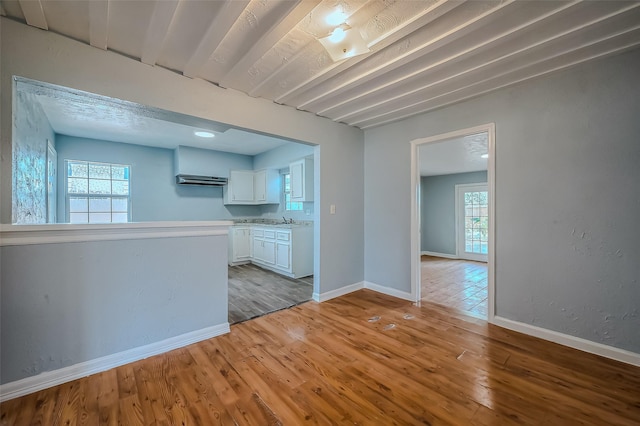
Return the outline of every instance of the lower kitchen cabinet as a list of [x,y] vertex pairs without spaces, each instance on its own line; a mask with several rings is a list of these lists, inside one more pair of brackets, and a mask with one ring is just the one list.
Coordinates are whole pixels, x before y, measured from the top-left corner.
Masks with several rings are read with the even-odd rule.
[[[245,225],[243,226],[233,226],[230,232],[230,247],[229,262],[232,265],[249,261],[255,264],[292,278],[298,278],[313,275],[313,226],[299,226],[293,225],[290,229],[271,225]],[[246,232],[239,232],[234,228],[243,229],[250,228],[250,240],[247,240]],[[251,250],[248,259],[246,255],[246,249],[247,245]]]
[[234,265],[244,263],[251,261],[252,255],[252,241],[251,226],[231,226],[229,233],[229,252],[228,254],[229,264]]

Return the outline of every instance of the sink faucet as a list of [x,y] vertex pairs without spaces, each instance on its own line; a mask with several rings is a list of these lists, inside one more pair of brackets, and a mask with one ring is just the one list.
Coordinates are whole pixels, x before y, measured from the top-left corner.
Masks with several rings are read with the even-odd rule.
[[283,216],[284,224],[293,224],[293,220],[291,217],[288,222],[286,218],[286,217]]

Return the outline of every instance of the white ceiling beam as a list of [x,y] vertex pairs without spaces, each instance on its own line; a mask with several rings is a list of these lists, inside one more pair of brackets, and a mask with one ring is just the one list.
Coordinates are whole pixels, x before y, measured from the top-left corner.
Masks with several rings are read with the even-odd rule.
[[[614,36],[608,39],[589,44],[577,50],[570,52],[562,52],[549,59],[524,66],[500,75],[494,75],[486,79],[469,84],[428,99],[390,111],[386,111],[348,123],[350,125],[364,129],[376,127],[428,112],[513,85],[599,58],[621,53],[628,50],[636,48],[640,45],[640,29],[636,31]],[[620,37],[627,38],[627,41],[613,40]]]
[[[380,84],[369,86],[365,89],[357,94],[341,101],[336,100],[331,106],[325,107],[315,112],[322,115],[326,113],[331,114],[331,110],[346,106],[351,103],[402,82],[406,82],[409,79],[422,75],[439,67],[450,63],[471,53],[476,54],[488,49],[495,45],[504,41],[506,37],[515,35],[519,32],[538,24],[549,18],[574,6],[581,2],[577,1],[572,3],[563,4],[561,8],[553,10],[492,37],[479,43],[466,48],[442,59],[436,62],[431,63],[415,71],[389,80]],[[534,47],[542,43],[536,42],[527,46],[525,49]],[[348,115],[354,115],[363,111],[357,111],[351,110]],[[564,34],[563,33],[546,40],[552,40]],[[403,95],[395,94],[393,98],[397,98]],[[339,118],[345,118],[348,116],[344,115]]]
[[[451,74],[441,80],[433,81],[410,90],[387,97],[381,101],[372,103],[367,101],[367,106],[359,109],[352,108],[345,104],[362,98],[368,94],[372,94],[384,88],[392,88],[393,85],[406,82],[408,78],[424,75],[438,66],[451,61],[458,57],[472,52],[476,54],[483,49],[492,45],[508,36],[512,36],[515,31],[502,34],[476,46],[466,49],[462,52],[432,64],[413,73],[394,80],[386,84],[371,89],[360,95],[342,103],[348,113],[340,115],[331,112],[332,108],[316,112],[320,115],[332,116],[336,121],[351,120],[367,111],[378,109],[384,105],[426,90],[449,81],[507,61],[516,59],[525,63],[534,49],[544,47],[581,31],[587,30],[592,31],[588,34],[596,35],[594,31],[589,28],[621,15],[624,19],[625,14],[640,7],[640,3],[631,3],[625,7],[609,14],[596,18],[559,32],[549,37],[530,43],[508,53],[488,61],[479,58],[479,64],[466,69],[460,72]],[[535,21],[538,22],[547,19],[550,15],[548,14]],[[556,48],[552,48],[552,53],[546,59],[555,56]],[[580,39],[587,38],[587,35],[578,34]],[[518,30],[525,29],[521,25]],[[605,37],[610,37],[610,32]]]
[[39,0],[19,0],[19,3],[28,25],[43,29],[48,31],[48,26],[41,1]]
[[269,27],[260,38],[225,75],[219,83],[224,87],[232,87],[237,81],[245,76],[246,71],[285,36],[296,27],[296,25],[306,17],[320,2],[320,0],[299,0],[282,3],[286,6],[279,16],[279,18],[273,21]]
[[[318,86],[307,94],[306,99],[294,103],[297,108],[313,110],[312,104],[323,98],[336,94],[350,87],[363,84],[379,75],[389,72],[415,60],[431,52],[437,47],[448,43],[475,29],[479,28],[486,24],[487,20],[495,18],[495,16],[508,10],[511,5],[517,6],[516,0],[505,0],[505,1],[488,10],[476,15],[474,14],[472,18],[452,26],[438,36],[428,40],[400,55],[395,56],[387,61],[378,65],[367,68],[362,72],[350,78],[342,79],[340,83],[330,88],[325,88]],[[469,2],[475,7],[482,7],[481,2]]]
[[[436,3],[422,12],[407,20],[368,44],[368,46],[374,53],[381,50],[403,38],[426,25],[449,11],[468,0],[444,0]],[[337,62],[315,74],[309,78],[276,98],[276,102],[286,103],[292,98],[322,83],[349,68],[366,59],[369,55],[360,55],[341,62]]]
[[155,0],[153,13],[148,27],[146,33],[141,56],[141,62],[150,65],[155,65],[159,56],[167,36],[169,27],[172,21],[180,0]]
[[189,77],[195,77],[217,48],[233,25],[242,14],[246,7],[251,2],[248,0],[236,0],[232,1],[226,1],[221,11],[216,15],[196,49],[185,66],[182,74]]
[[107,50],[108,42],[108,22],[109,18],[108,14],[109,6],[109,0],[89,0],[89,19],[90,41],[90,45],[103,50]]

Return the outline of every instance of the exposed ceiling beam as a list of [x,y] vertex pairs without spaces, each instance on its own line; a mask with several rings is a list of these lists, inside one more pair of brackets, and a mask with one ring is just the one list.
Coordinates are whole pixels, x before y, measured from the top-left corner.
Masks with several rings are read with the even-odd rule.
[[251,2],[248,0],[236,0],[232,1],[226,1],[221,11],[215,16],[206,32],[195,51],[185,66],[182,74],[189,77],[196,77],[202,67],[212,55],[236,21],[242,14],[246,7]]
[[48,25],[45,16],[42,4],[40,0],[19,0],[19,3],[26,20],[27,24],[41,29],[48,30]]
[[[447,64],[472,53],[475,55],[490,48],[495,45],[499,44],[505,36],[513,36],[522,31],[532,27],[559,13],[566,11],[581,2],[577,1],[572,3],[561,4],[559,8],[550,11],[542,15],[535,17],[490,38],[457,52],[452,52],[452,55],[443,58],[435,62],[432,62],[407,74],[403,73],[401,76],[389,78],[386,82],[370,86],[356,95],[340,100],[338,99],[334,100],[333,105],[327,106],[315,112],[321,115],[326,114],[331,115],[331,111],[341,107],[347,107],[348,104],[400,83],[406,83],[409,79],[420,76],[432,71],[437,68]],[[353,115],[361,111],[350,110],[348,114],[339,118],[343,118],[349,115]],[[529,47],[534,47],[540,43],[537,42],[529,45]],[[401,96],[395,93],[394,98]],[[560,37],[562,33],[553,38]]]
[[[379,51],[394,43],[433,21],[449,11],[468,0],[443,0],[426,9],[421,13],[402,23],[383,35],[369,43],[368,46],[374,53]],[[301,83],[279,96],[275,102],[286,103],[290,99],[303,93],[333,77],[343,71],[366,59],[370,55],[360,55],[341,62],[337,62],[315,74]]]
[[107,50],[108,42],[108,20],[109,0],[89,0],[89,16],[90,20],[89,24],[90,36],[90,45],[99,48],[103,50]]
[[275,20],[259,39],[226,74],[221,80],[220,83],[223,87],[232,86],[237,80],[240,77],[268,51],[272,48],[315,8],[320,2],[320,0],[300,0],[293,2],[284,2],[285,7],[279,18]]
[[[376,127],[413,116],[425,113],[500,89],[545,75],[563,70],[588,61],[620,53],[640,46],[640,29],[632,32],[614,36],[609,39],[584,46],[576,51],[562,52],[550,59],[525,66],[515,70],[511,69],[505,73],[466,85],[425,100],[393,110],[348,123],[350,125],[364,129]],[[620,41],[621,36],[627,40]]]
[[[640,7],[640,3],[635,3],[614,12],[577,25],[538,41],[526,45],[488,61],[482,60],[476,65],[454,74],[450,74],[443,78],[400,93],[396,93],[392,96],[380,96],[383,100],[376,102],[366,101],[366,107],[358,109],[346,107],[341,110],[349,111],[341,115],[329,110],[318,112],[318,114],[331,117],[336,121],[352,121],[366,115],[366,111],[374,111],[385,105],[398,101],[407,102],[407,97],[412,96],[425,97],[424,92],[431,88],[453,80],[459,79],[464,76],[473,74],[483,69],[514,69],[506,62],[517,63],[530,63],[535,56],[537,51],[546,51],[547,56],[536,61],[540,62],[555,57],[561,48],[561,42],[574,43],[569,37],[579,40],[590,40],[589,36],[597,39],[589,41],[589,45],[611,38],[613,29],[605,28],[600,30],[604,34],[600,36],[594,26],[621,15],[624,21],[610,24],[611,28],[626,28],[616,32],[615,36],[636,30],[635,22],[640,22],[635,16],[626,14],[631,10]],[[431,70],[436,66],[446,63],[452,59],[448,58],[422,70],[421,74]],[[564,52],[569,53],[574,50],[580,49],[585,46],[564,47]],[[394,81],[394,83],[406,82],[409,75],[401,79]],[[367,93],[373,94],[383,88],[377,88]],[[392,84],[383,86],[393,90]],[[472,50],[476,53],[481,47]]]
[[[489,19],[499,19],[500,13],[505,13],[511,5],[516,6],[517,2],[513,0],[507,0],[480,14],[472,14],[472,17],[449,27],[445,32],[436,37],[429,39],[406,52],[376,66],[365,67],[365,71],[359,73],[349,78],[342,78],[340,83],[330,87],[316,86],[313,90],[306,93],[303,97],[299,97],[294,103],[298,108],[303,109],[314,110],[313,103],[351,87],[365,83],[377,76],[401,67],[429,53],[438,47],[443,45],[487,24]],[[482,7],[481,2],[468,2],[471,7]]]
[[142,52],[141,61],[146,64],[151,65],[155,65],[163,45],[168,33],[168,30],[174,16],[180,0],[156,0],[154,6],[153,12],[146,34]]

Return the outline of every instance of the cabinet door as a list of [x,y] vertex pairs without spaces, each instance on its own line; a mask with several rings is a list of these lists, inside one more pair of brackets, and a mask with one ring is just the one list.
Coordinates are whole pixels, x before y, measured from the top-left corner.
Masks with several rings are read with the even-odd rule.
[[234,234],[234,261],[241,261],[250,259],[251,255],[251,250],[250,229],[235,229]]
[[264,241],[263,242],[262,249],[263,261],[267,264],[274,265],[275,263],[275,241],[270,241],[266,240]]
[[262,170],[254,173],[254,193],[256,202],[267,202],[267,174],[266,170]]
[[254,175],[253,171],[239,171],[231,171],[230,174],[229,190],[231,191],[231,202],[244,202],[250,204],[254,202]]
[[289,272],[291,271],[291,247],[289,243],[285,243],[277,242],[276,245],[276,267],[283,269]]
[[260,262],[264,262],[264,257],[263,253],[264,251],[263,246],[263,242],[265,242],[261,239],[254,238],[253,241],[253,259],[256,261]]
[[299,161],[290,164],[290,193],[292,201],[300,200],[304,200],[304,162]]

